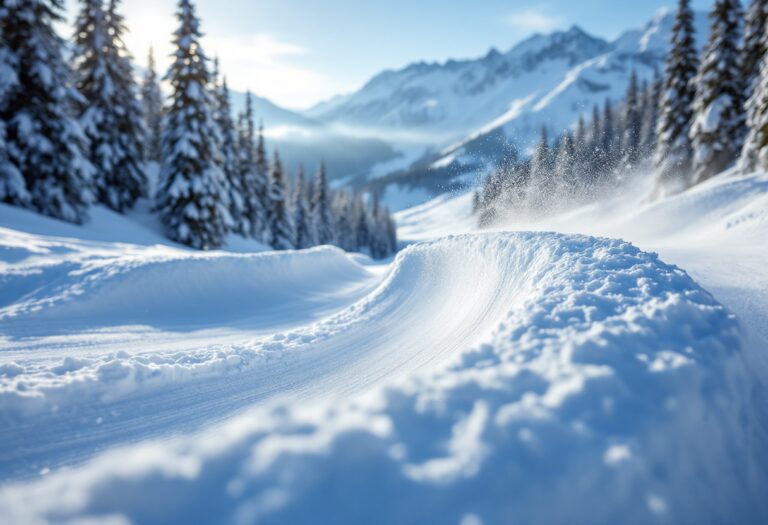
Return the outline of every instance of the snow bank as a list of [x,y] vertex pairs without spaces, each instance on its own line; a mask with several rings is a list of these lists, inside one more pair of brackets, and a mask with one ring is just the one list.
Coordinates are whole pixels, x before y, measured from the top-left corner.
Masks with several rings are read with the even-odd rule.
[[[326,341],[339,343],[357,333],[368,333],[371,343],[356,349],[375,358],[356,371],[375,371],[377,362],[399,355],[398,369],[413,370],[414,361],[427,354],[419,373],[394,374],[400,381],[362,396],[342,396],[326,401],[270,404],[202,434],[110,453],[85,466],[52,474],[34,483],[9,485],[0,490],[0,513],[12,523],[67,522],[74,519],[140,523],[299,523],[323,520],[338,523],[539,523],[759,523],[768,518],[766,441],[748,422],[765,416],[764,404],[750,398],[750,381],[741,361],[738,325],[730,314],[680,270],[621,241],[543,233],[460,236],[412,246],[399,255],[389,275],[371,295],[323,323]],[[467,346],[442,354],[440,331]],[[423,341],[440,342],[425,352]],[[405,330],[411,342],[397,337]]]
[[[282,351],[281,336],[265,342],[262,332],[273,333],[283,327],[302,326],[359,298],[378,283],[375,275],[339,249],[323,247],[301,252],[271,252],[249,255],[189,252],[161,246],[114,245],[102,248],[80,245],[74,239],[53,239],[0,229],[0,246],[5,247],[0,298],[0,319],[3,327],[0,348],[18,356],[14,361],[0,362],[0,414],[86,408],[79,405],[95,398],[101,403],[153,388],[170,387],[190,380],[244,370]],[[217,330],[220,343],[193,349],[180,349],[166,343],[167,332],[192,335],[204,329]],[[116,338],[132,339],[139,352],[110,348]],[[145,348],[141,333],[159,333],[150,343],[160,348]],[[59,347],[52,357],[39,355],[40,348]],[[81,346],[96,347],[96,352],[81,353]],[[231,344],[232,332],[239,334],[238,344]]]
[[284,307],[333,291],[339,282],[363,280],[368,276],[365,270],[340,250],[327,247],[306,251],[300,254],[269,252],[262,254],[241,255],[228,253],[194,253],[177,251],[163,247],[126,249],[113,253],[76,252],[57,257],[51,254],[52,249],[67,250],[67,246],[44,246],[47,257],[29,257],[6,268],[0,319],[11,334],[29,331],[40,336],[42,323],[49,329],[60,328],[70,331],[78,329],[122,325],[141,325],[167,329],[213,326],[253,319],[262,325],[274,326],[286,322],[295,313]]

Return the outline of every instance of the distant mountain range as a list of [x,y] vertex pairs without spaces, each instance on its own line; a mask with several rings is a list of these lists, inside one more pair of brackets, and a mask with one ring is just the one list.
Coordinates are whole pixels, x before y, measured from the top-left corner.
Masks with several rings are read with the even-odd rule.
[[[628,30],[612,41],[591,36],[578,27],[545,35],[537,34],[518,44],[505,54],[493,49],[485,56],[474,60],[450,61],[443,63],[416,63],[396,71],[386,71],[374,77],[359,91],[324,102],[301,114],[275,114],[281,126],[333,131],[337,137],[355,138],[365,145],[370,138],[390,145],[398,154],[379,148],[380,159],[372,159],[368,169],[362,161],[355,170],[340,174],[360,185],[372,183],[398,199],[389,199],[392,206],[397,208],[415,203],[403,199],[404,187],[411,188],[416,201],[455,186],[496,160],[505,144],[513,144],[523,152],[537,140],[541,127],[546,125],[553,137],[573,125],[581,114],[589,114],[595,104],[602,105],[606,98],[618,100],[624,96],[632,69],[636,71],[641,80],[650,80],[656,71],[662,73],[675,13],[663,11],[641,29]],[[698,12],[696,21],[697,33],[701,45],[708,32],[706,14]]]

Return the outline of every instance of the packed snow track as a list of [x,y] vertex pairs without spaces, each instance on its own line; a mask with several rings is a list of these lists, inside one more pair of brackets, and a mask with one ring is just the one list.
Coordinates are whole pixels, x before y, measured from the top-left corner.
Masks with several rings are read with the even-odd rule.
[[[727,516],[745,524],[768,515],[760,496],[767,490],[765,428],[743,422],[764,419],[765,411],[742,359],[739,325],[732,315],[682,271],[622,241],[547,233],[503,233],[454,236],[410,246],[385,268],[331,248],[280,254],[197,254],[175,249],[78,241],[1,230],[3,242],[0,373],[0,513],[19,523],[119,518],[138,524],[191,520],[224,523],[297,523],[332,514],[339,523],[410,523],[414,522],[499,523],[512,514],[522,522],[717,522]],[[101,454],[116,445],[143,442],[152,442]]]

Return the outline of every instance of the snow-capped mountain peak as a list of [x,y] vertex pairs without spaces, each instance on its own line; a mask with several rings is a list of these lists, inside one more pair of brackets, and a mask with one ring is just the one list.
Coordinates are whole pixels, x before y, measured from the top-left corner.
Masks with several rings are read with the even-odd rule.
[[546,35],[537,34],[521,42],[505,54],[493,48],[484,57],[474,60],[450,60],[444,63],[417,62],[402,69],[385,71],[374,77],[359,92],[318,105],[307,114],[323,121],[372,129],[419,129],[426,132],[434,132],[435,141],[448,143],[459,139],[469,131],[505,113],[508,108],[509,97],[505,96],[511,83],[527,88],[537,86],[530,76],[549,77],[551,72],[558,72],[610,51],[613,45],[602,39],[591,36],[577,26]]

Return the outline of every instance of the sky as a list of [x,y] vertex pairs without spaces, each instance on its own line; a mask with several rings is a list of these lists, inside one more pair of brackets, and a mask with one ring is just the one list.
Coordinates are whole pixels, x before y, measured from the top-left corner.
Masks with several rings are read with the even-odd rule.
[[[218,56],[231,88],[240,91],[250,90],[286,108],[304,109],[338,94],[348,93],[360,88],[374,75],[386,69],[397,69],[416,61],[441,61],[482,56],[492,47],[505,51],[521,40],[537,32],[548,32],[577,25],[596,36],[613,38],[626,29],[643,26],[662,7],[674,7],[676,0],[476,0],[387,0],[374,2],[366,0],[197,0],[196,4],[205,34],[204,49],[209,56]],[[167,68],[171,51],[170,36],[175,27],[175,0],[124,0],[122,8],[130,33],[125,39],[138,64],[145,65],[149,47],[154,46],[160,68]],[[79,4],[77,0],[66,0],[68,18],[73,21]],[[709,9],[714,0],[693,0],[696,9]]]

